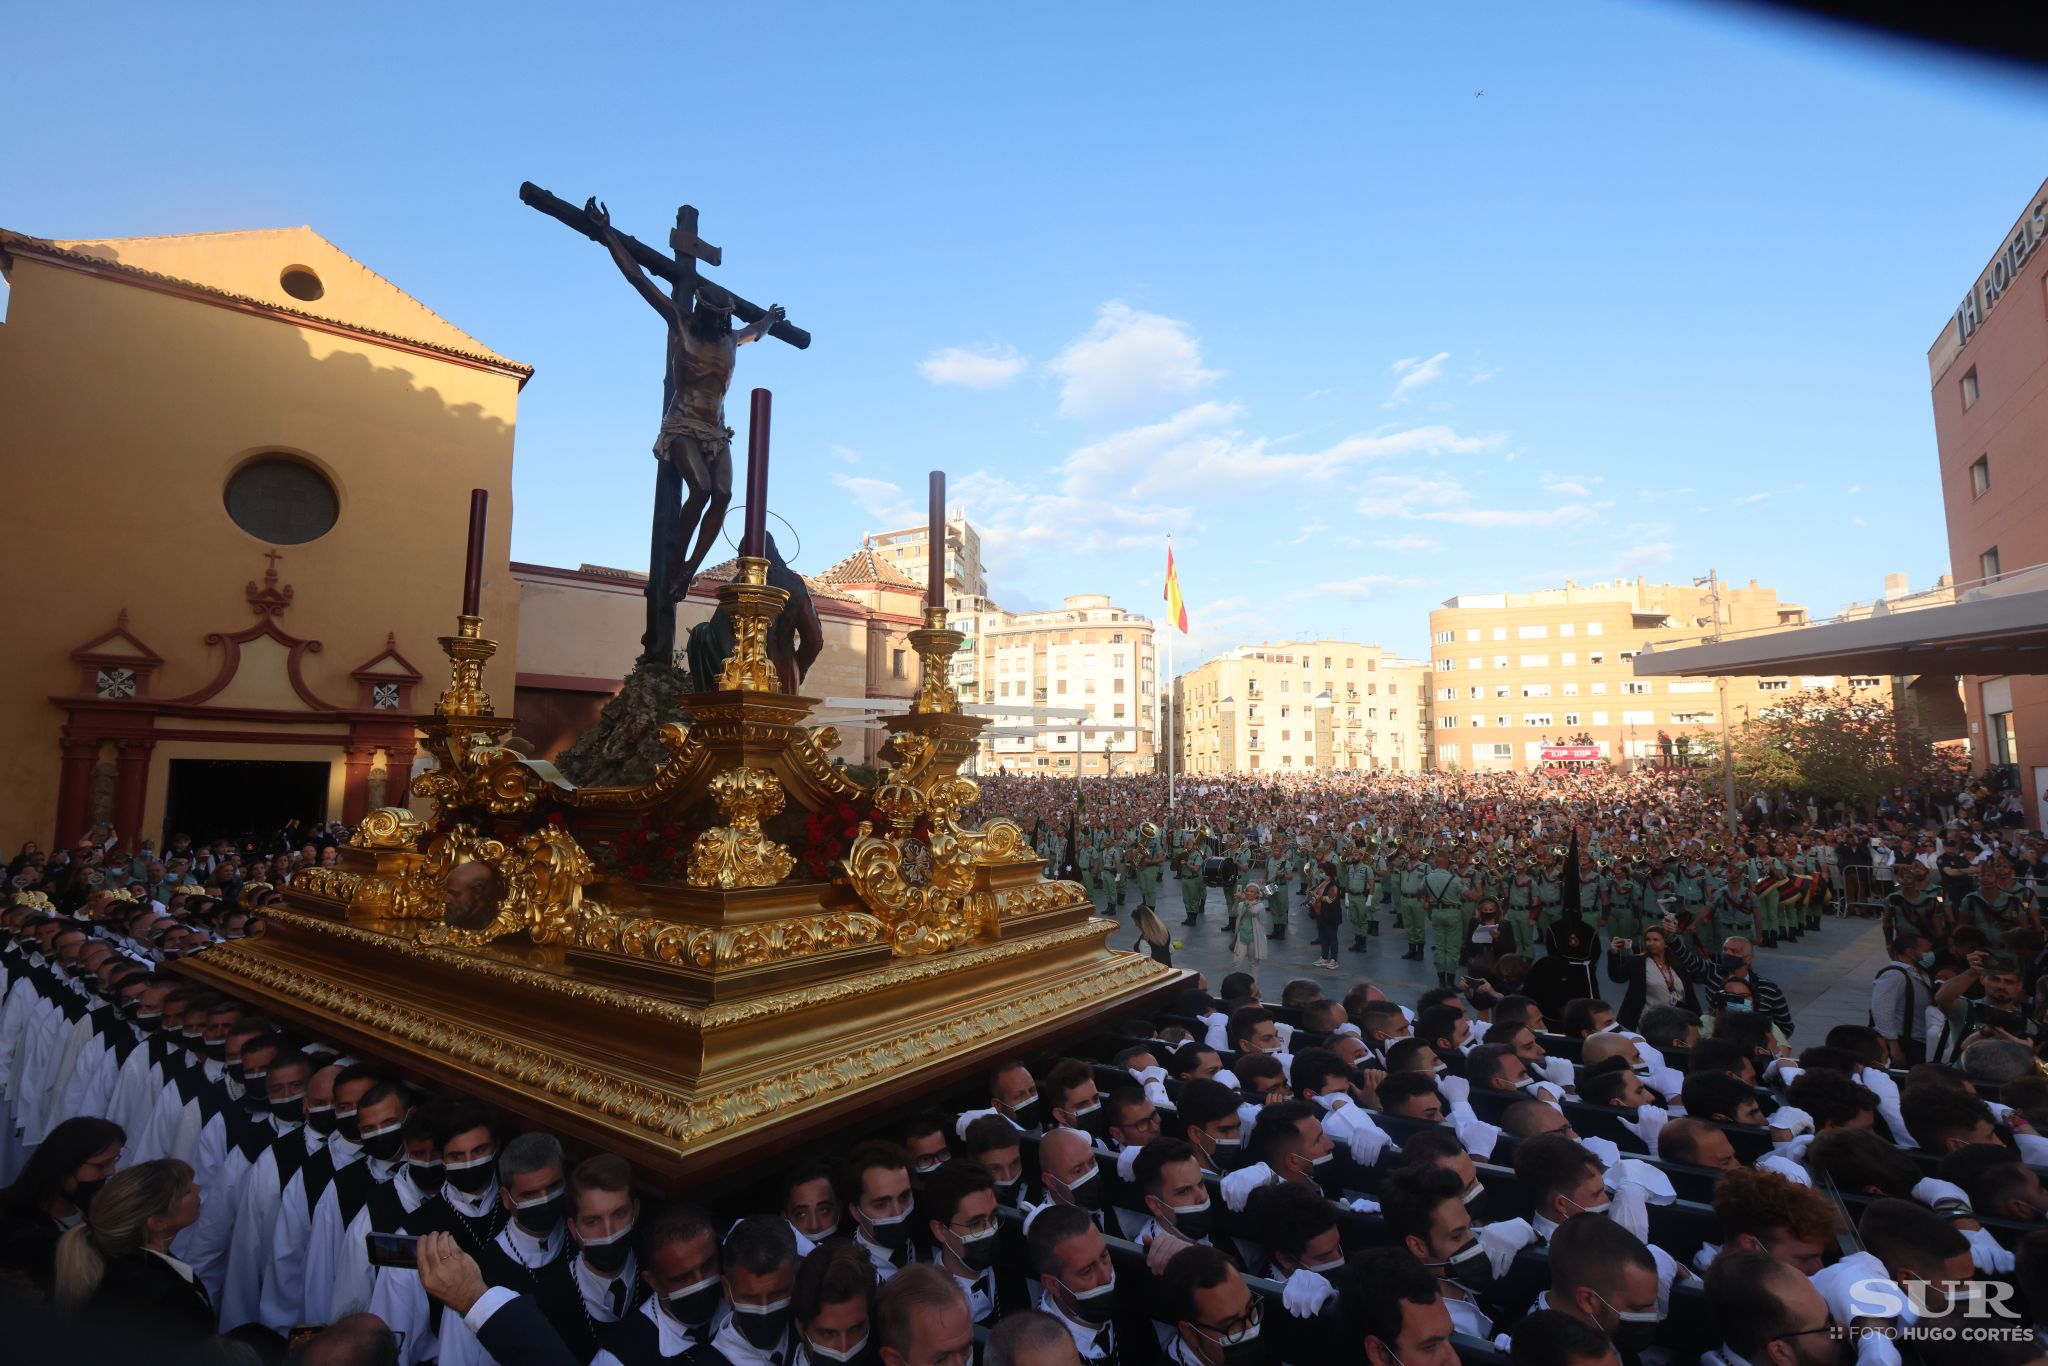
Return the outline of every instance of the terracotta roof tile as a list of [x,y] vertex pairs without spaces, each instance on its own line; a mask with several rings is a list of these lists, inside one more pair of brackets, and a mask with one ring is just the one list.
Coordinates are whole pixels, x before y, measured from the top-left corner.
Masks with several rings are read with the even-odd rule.
[[899,587],[922,591],[923,586],[886,560],[876,555],[871,547],[863,547],[818,575],[824,582]]

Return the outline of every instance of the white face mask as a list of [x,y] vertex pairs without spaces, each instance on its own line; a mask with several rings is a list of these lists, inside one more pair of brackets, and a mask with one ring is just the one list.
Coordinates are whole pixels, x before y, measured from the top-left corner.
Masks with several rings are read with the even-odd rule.
[[807,1353],[814,1359],[842,1363],[850,1362],[864,1350],[868,1341],[865,1337],[851,1349],[841,1350],[828,1348],[806,1341],[804,1345]]

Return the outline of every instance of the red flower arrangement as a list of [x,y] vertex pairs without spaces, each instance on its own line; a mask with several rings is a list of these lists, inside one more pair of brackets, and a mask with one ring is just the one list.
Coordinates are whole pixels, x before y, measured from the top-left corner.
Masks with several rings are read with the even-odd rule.
[[633,826],[606,843],[598,844],[593,851],[610,871],[636,881],[681,881],[685,875],[690,848],[699,832],[676,823],[660,812],[648,812]]
[[852,801],[842,800],[807,814],[804,821],[802,845],[796,852],[799,869],[804,877],[815,880],[827,880],[836,873],[839,862],[849,850],[864,814]]

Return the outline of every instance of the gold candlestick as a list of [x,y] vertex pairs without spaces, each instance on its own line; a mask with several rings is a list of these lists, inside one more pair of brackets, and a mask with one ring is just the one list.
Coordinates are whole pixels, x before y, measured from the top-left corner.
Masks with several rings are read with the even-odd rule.
[[787,590],[766,585],[767,559],[744,555],[737,561],[741,579],[718,588],[719,600],[734,626],[735,644],[718,678],[719,689],[761,692],[781,692],[781,682],[767,654],[767,634],[769,626],[787,601]]

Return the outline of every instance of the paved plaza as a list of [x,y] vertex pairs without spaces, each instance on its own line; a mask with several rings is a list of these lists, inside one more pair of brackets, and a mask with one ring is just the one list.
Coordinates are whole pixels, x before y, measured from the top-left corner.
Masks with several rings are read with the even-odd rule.
[[[1758,952],[1757,971],[1783,988],[1794,1015],[1796,1047],[1817,1043],[1837,1024],[1867,1024],[1870,981],[1887,960],[1876,920],[1827,917],[1819,933],[1808,933],[1801,941]],[[1340,970],[1317,969],[1313,927],[1297,912],[1289,918],[1284,941],[1265,941],[1267,957],[1257,970],[1265,999],[1277,1003],[1285,981],[1302,976],[1322,982],[1325,995],[1338,999],[1360,977],[1374,982],[1393,1000],[1409,1006],[1436,981],[1432,958],[1404,962],[1405,937],[1390,914],[1365,953],[1343,952]],[[1174,965],[1202,971],[1213,993],[1224,976],[1242,966],[1231,959],[1222,892],[1211,888],[1201,925],[1185,928],[1178,884],[1169,878],[1159,891],[1159,914],[1175,937]],[[1133,885],[1118,916],[1123,926],[1111,936],[1114,947],[1130,948],[1137,935],[1128,918],[1138,903]],[[1624,988],[1605,979],[1603,962],[1601,984],[1606,1000],[1619,1004]],[[1340,942],[1348,946],[1352,937],[1347,920]]]

